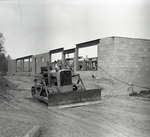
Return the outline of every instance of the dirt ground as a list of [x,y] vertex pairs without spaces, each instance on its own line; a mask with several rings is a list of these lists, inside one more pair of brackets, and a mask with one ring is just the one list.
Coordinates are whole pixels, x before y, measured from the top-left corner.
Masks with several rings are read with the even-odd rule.
[[[30,88],[32,84],[32,78],[20,77],[9,77],[8,80],[12,81],[18,85],[18,89],[9,91],[14,95],[14,99],[7,102],[0,102],[0,123],[6,123],[2,118],[9,119],[19,121],[26,124],[18,127],[19,123],[15,123],[14,126],[20,128],[20,132],[24,128],[30,128],[25,126],[27,125],[30,126],[38,124],[41,126],[41,137],[150,137],[150,101],[146,99],[138,98],[134,97],[130,97],[126,95],[111,96],[103,97],[100,103],[86,106],[70,108],[66,108],[62,109],[54,108],[48,109],[46,104],[37,100],[33,99],[30,94]],[[2,132],[1,125],[0,130]],[[16,137],[15,133],[14,136],[11,137]],[[14,132],[17,131],[15,128]],[[12,125],[10,121],[11,126]]]

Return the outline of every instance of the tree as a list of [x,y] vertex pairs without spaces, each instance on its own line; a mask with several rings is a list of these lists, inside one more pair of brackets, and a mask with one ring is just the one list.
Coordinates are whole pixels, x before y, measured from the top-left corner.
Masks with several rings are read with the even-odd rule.
[[0,72],[2,72],[6,73],[8,69],[8,62],[6,57],[5,54],[4,45],[3,47],[5,40],[4,36],[1,32],[0,35]]
[[0,71],[3,72],[7,72],[7,60],[4,53],[1,53],[0,56]]
[[5,37],[4,37],[3,33],[0,32],[0,53],[4,52],[5,51],[3,46],[5,41]]

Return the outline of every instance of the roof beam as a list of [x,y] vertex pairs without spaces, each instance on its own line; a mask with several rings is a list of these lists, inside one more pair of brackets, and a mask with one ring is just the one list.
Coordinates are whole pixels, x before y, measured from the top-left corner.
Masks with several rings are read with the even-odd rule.
[[61,52],[65,51],[64,50],[64,48],[59,48],[57,49],[51,50],[50,49],[49,54],[53,54]]
[[93,46],[99,44],[100,40],[101,39],[97,39],[95,40],[89,41],[77,44],[76,43],[76,48],[81,48]]
[[15,60],[20,60],[25,59],[32,58],[33,55],[28,55],[30,56],[26,56],[18,58]]
[[70,49],[64,50],[64,54],[68,54],[73,53],[75,52],[75,48]]

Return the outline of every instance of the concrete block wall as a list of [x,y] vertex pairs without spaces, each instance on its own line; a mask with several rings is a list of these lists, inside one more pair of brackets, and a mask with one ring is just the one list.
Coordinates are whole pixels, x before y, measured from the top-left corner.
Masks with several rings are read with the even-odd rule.
[[[150,87],[150,40],[138,39],[129,38],[119,37],[112,37],[108,38],[105,38],[100,41],[99,50],[99,59],[98,63],[99,67],[103,68],[106,72],[118,79],[129,83],[139,85],[139,86]],[[101,73],[98,74],[101,75]],[[100,73],[100,68],[99,71]]]
[[143,86],[147,86],[150,87],[150,40],[138,39],[136,39],[126,38],[117,37],[114,39],[115,43],[115,59],[114,64],[117,63],[117,67],[115,67],[115,69],[118,73],[119,71],[119,76],[123,79],[132,83]]
[[103,69],[109,72],[111,71],[111,68],[110,63],[112,62],[114,55],[115,57],[114,52],[114,39],[110,37],[111,38],[107,38],[101,39],[98,47],[98,73],[99,71],[98,75],[97,73],[98,77],[106,77],[107,75],[106,76],[105,71],[103,71]]

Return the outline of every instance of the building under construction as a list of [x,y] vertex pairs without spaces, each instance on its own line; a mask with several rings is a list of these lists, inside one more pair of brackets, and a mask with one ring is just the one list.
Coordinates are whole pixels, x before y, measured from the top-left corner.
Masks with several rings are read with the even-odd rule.
[[[98,39],[77,44],[76,44],[75,48],[65,50],[67,49],[62,48],[51,50],[46,53],[35,55],[31,55],[24,57],[19,58],[9,61],[8,66],[8,73],[11,75],[34,75],[41,72],[40,71],[41,66],[47,66],[47,63],[50,62],[55,66],[57,62],[57,64],[62,64],[62,65],[66,64],[75,72],[79,73],[84,81],[85,79],[88,87],[93,85],[89,84],[93,79],[93,78],[97,79],[97,82],[106,83],[114,85],[115,82],[119,82],[128,85],[134,85],[141,88],[146,87],[150,87],[150,40],[146,39],[140,39],[121,37],[105,37],[107,38]],[[94,57],[82,57],[79,53],[80,49],[85,49],[92,46],[96,46],[97,52]],[[57,60],[53,60],[53,55],[58,53],[61,54],[61,59]],[[71,57],[68,55],[72,55]]]

